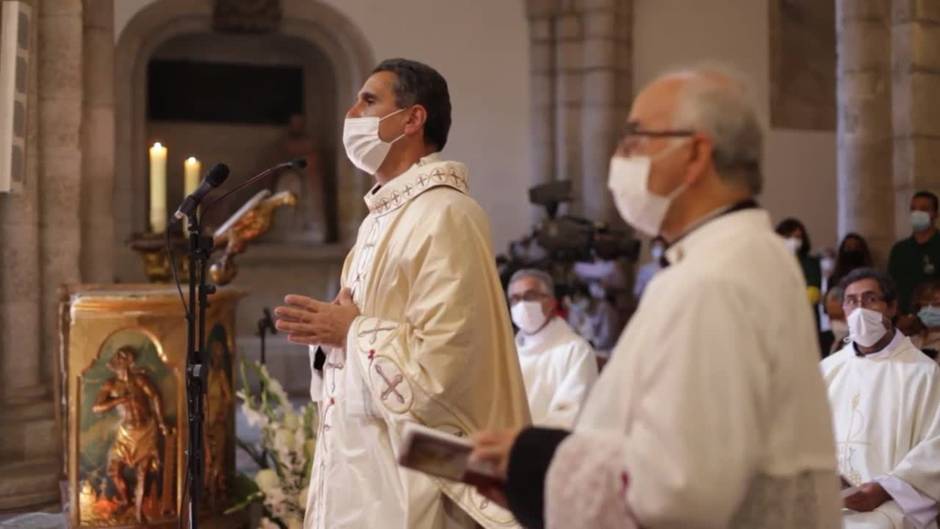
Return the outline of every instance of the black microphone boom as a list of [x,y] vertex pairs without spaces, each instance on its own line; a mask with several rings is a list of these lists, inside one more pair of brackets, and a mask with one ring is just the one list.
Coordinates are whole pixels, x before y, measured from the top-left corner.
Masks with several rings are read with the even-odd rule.
[[206,194],[223,183],[229,175],[230,170],[228,166],[222,163],[218,163],[211,168],[202,182],[196,190],[185,198],[174,215],[176,219],[182,220],[193,213],[202,201]]
[[261,172],[233,187],[220,196],[215,197],[204,206],[203,210],[203,214],[216,204],[233,194],[243,189],[280,171],[287,169],[301,170],[307,166],[307,161],[303,158],[299,158],[286,162],[280,163]]

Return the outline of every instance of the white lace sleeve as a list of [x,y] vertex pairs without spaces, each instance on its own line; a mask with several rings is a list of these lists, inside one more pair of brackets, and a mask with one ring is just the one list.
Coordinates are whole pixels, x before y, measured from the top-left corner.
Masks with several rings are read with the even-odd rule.
[[622,465],[622,440],[587,434],[578,432],[569,436],[559,445],[546,476],[545,493],[545,519],[547,529],[568,529],[577,527],[595,529],[634,529],[638,527],[626,500],[626,489],[629,485],[629,477]]

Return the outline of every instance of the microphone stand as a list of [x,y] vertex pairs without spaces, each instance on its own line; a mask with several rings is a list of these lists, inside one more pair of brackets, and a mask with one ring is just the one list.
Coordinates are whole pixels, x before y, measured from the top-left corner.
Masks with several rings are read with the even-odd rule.
[[209,258],[213,247],[213,239],[202,235],[197,209],[188,216],[189,242],[189,309],[186,314],[187,322],[187,350],[186,389],[188,413],[187,484],[189,492],[189,529],[198,529],[199,509],[204,467],[203,425],[208,367],[206,363],[205,344],[206,313],[209,295],[215,292],[215,286],[206,283]]

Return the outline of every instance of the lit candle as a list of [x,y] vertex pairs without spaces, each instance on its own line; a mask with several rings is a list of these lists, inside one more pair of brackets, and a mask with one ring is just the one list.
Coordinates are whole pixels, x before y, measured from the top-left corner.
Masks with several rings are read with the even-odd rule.
[[194,157],[188,157],[184,163],[184,196],[188,196],[195,191],[199,183],[199,175],[201,171],[201,163]]
[[166,228],[167,217],[166,208],[166,171],[167,149],[158,142],[149,149],[150,163],[150,225],[152,233],[163,233]]

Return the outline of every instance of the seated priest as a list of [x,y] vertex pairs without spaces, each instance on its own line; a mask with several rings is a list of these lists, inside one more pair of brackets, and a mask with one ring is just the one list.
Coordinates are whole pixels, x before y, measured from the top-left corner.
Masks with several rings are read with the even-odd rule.
[[598,367],[594,351],[585,339],[578,335],[563,318],[556,315],[558,303],[555,297],[553,280],[548,273],[535,269],[518,270],[511,278],[507,289],[513,323],[519,328],[515,339],[533,423],[537,425],[571,427],[590,389],[598,375]]
[[940,381],[937,364],[916,347],[892,323],[898,308],[896,288],[889,276],[870,268],[861,268],[852,272],[842,280],[844,311],[847,315],[850,343],[821,363],[832,409],[839,467],[844,487],[853,489],[843,491],[845,529],[878,528],[935,528],[940,494]]

